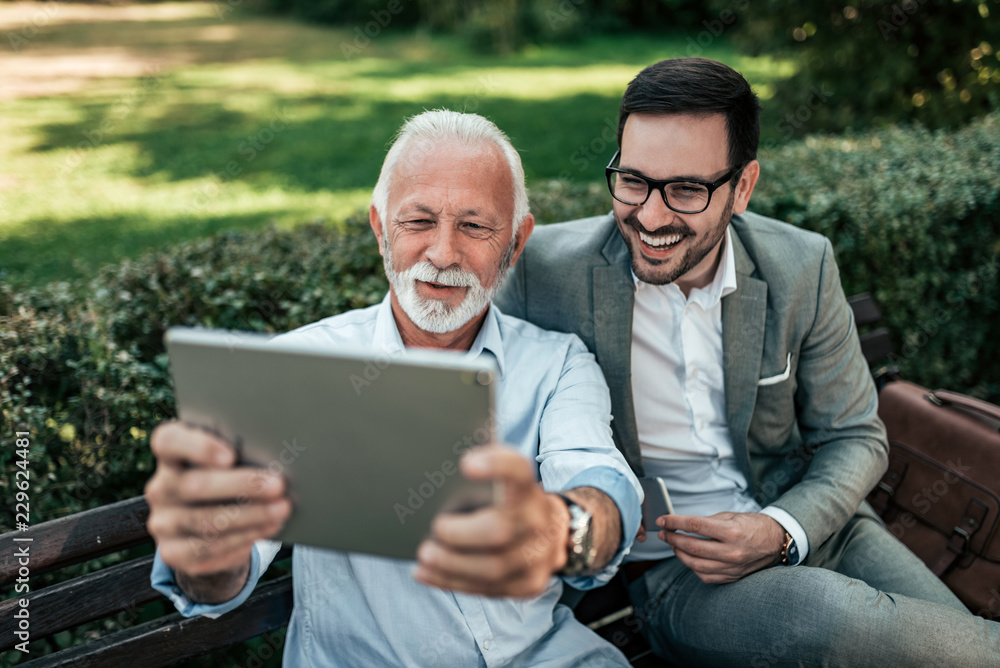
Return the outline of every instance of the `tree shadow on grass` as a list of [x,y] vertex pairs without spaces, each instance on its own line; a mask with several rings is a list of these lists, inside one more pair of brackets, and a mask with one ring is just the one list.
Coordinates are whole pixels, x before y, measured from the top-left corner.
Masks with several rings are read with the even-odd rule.
[[115,166],[122,176],[171,182],[215,176],[221,182],[237,179],[263,187],[275,186],[307,191],[370,188],[375,184],[387,146],[405,118],[427,109],[440,107],[479,113],[492,119],[509,134],[521,153],[528,179],[568,177],[573,180],[590,181],[603,165],[595,165],[612,153],[618,100],[613,96],[583,94],[545,100],[527,100],[485,96],[432,96],[414,101],[370,101],[342,96],[299,98],[272,96],[263,113],[238,112],[215,103],[159,101],[157,114],[138,129],[100,131],[101,123],[113,114],[113,105],[91,104],[86,107],[87,121],[77,124],[43,124],[35,151],[72,150],[64,162],[84,170],[92,149],[122,143],[136,147],[140,157],[132,164]]
[[9,235],[3,239],[4,253],[7,259],[3,268],[9,275],[0,274],[0,281],[12,283],[16,286],[39,284],[52,280],[72,280],[95,275],[102,266],[139,255],[147,251],[161,249],[177,243],[179,239],[203,237],[230,229],[259,229],[266,226],[275,216],[272,210],[238,215],[190,217],[169,217],[153,221],[139,220],[137,216],[125,214],[82,219],[67,223],[48,221],[35,221],[24,229],[26,233]]

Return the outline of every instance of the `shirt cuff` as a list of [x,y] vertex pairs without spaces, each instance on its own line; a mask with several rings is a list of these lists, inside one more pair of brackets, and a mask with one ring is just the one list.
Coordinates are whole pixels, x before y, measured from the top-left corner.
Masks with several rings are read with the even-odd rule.
[[809,550],[808,538],[800,523],[790,514],[786,511],[775,506],[769,506],[758,512],[770,517],[779,523],[793,538],[798,549],[798,560],[788,565],[798,565],[807,557]]
[[630,550],[641,520],[641,500],[635,487],[623,473],[614,468],[601,466],[589,468],[577,474],[566,483],[561,492],[580,487],[592,487],[605,493],[614,501],[619,511],[623,534],[617,552],[603,570],[595,574],[563,577],[564,581],[573,588],[583,591],[604,585],[614,577],[622,561]]
[[177,583],[174,570],[163,562],[158,547],[154,560],[150,579],[152,588],[162,593],[173,602],[176,609],[185,617],[203,616],[213,619],[239,606],[250,596],[260,577],[261,557],[256,544],[252,547],[250,567],[246,584],[236,596],[230,600],[222,603],[213,605],[193,602],[183,591]]

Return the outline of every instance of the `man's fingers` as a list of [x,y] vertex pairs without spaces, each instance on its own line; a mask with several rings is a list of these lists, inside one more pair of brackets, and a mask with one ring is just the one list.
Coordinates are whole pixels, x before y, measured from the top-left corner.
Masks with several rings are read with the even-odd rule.
[[674,532],[662,531],[658,536],[676,550],[680,550],[697,557],[723,562],[731,562],[735,560],[734,547],[716,540],[700,538]]
[[517,526],[505,511],[492,507],[469,513],[439,514],[433,522],[431,532],[434,539],[451,549],[475,551],[499,551],[517,542],[523,537],[524,531],[518,531]]
[[526,597],[536,596],[546,589],[551,577],[551,570],[542,568],[531,568],[531,554],[514,559],[499,555],[482,555],[474,556],[452,552],[432,541],[425,541],[418,551],[418,566],[414,574],[415,579],[421,583],[443,589],[485,596]]
[[187,464],[210,468],[227,468],[233,466],[236,460],[235,452],[230,445],[220,438],[209,433],[205,430],[176,421],[170,421],[158,425],[150,438],[150,446],[159,463],[167,466],[179,468]]
[[487,581],[501,581],[510,579],[522,572],[530,565],[530,554],[520,558],[512,558],[507,554],[485,554],[481,553],[469,554],[451,550],[433,540],[428,540],[423,542],[417,552],[418,564],[441,574],[463,580],[481,579]]
[[706,559],[692,555],[682,550],[675,550],[675,554],[682,563],[697,574],[702,580],[708,582],[704,576],[731,576],[732,565],[709,559]]
[[150,534],[160,542],[166,539],[191,537],[212,540],[221,535],[238,533],[254,529],[264,530],[277,526],[279,529],[291,514],[291,503],[286,499],[280,499],[268,504],[257,504],[213,506],[200,508],[180,507],[159,508],[152,510],[147,524]]
[[460,465],[463,475],[472,480],[497,480],[504,484],[504,502],[508,507],[522,502],[537,486],[536,476],[533,464],[518,452],[510,447],[493,444],[467,451],[461,460]]
[[228,500],[243,499],[263,502],[280,498],[284,495],[286,487],[285,478],[261,468],[240,467],[221,471],[209,469],[193,469],[185,471],[179,475],[176,499],[183,503],[223,502]]
[[265,502],[281,498],[286,493],[286,482],[282,476],[261,469],[246,467],[222,470],[214,469],[184,469],[167,467],[159,470],[147,483],[144,493],[151,508],[160,505],[184,505],[207,504],[221,505],[227,502]]
[[663,529],[670,531],[683,531],[717,539],[723,539],[728,523],[714,516],[710,517],[703,517],[683,515],[664,515],[657,520],[657,524]]

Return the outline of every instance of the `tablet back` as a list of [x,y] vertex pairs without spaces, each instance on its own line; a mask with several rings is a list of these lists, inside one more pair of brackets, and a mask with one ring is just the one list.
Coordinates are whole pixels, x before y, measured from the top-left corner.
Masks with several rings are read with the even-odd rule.
[[494,381],[497,373],[492,361],[468,360],[458,353],[420,349],[390,358],[360,349],[324,350],[262,336],[198,329],[172,328],[166,335],[179,418],[215,432],[236,446],[242,463],[282,472],[288,479],[295,509],[278,540],[413,560],[436,512],[470,510],[494,502],[494,490],[490,483],[471,483],[458,473],[458,459],[466,448],[494,440]]

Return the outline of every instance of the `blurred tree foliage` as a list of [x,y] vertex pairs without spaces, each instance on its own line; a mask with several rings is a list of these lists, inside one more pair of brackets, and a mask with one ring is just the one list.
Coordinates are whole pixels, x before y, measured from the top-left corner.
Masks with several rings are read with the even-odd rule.
[[314,22],[347,25],[353,24],[369,38],[382,29],[420,26],[437,31],[459,34],[474,49],[489,52],[507,53],[529,44],[571,41],[589,35],[627,30],[694,29],[706,17],[705,5],[694,0],[415,0],[265,0],[271,11],[290,14]]
[[[777,104],[781,110],[779,126],[787,137],[822,131],[839,131],[914,119],[931,128],[954,127],[1000,106],[1000,0],[829,0],[801,3],[784,0],[755,0],[731,31],[735,44],[755,55],[764,53],[793,58],[799,68],[796,75],[779,83],[769,106]],[[732,4],[732,0],[712,0],[717,11]]]

